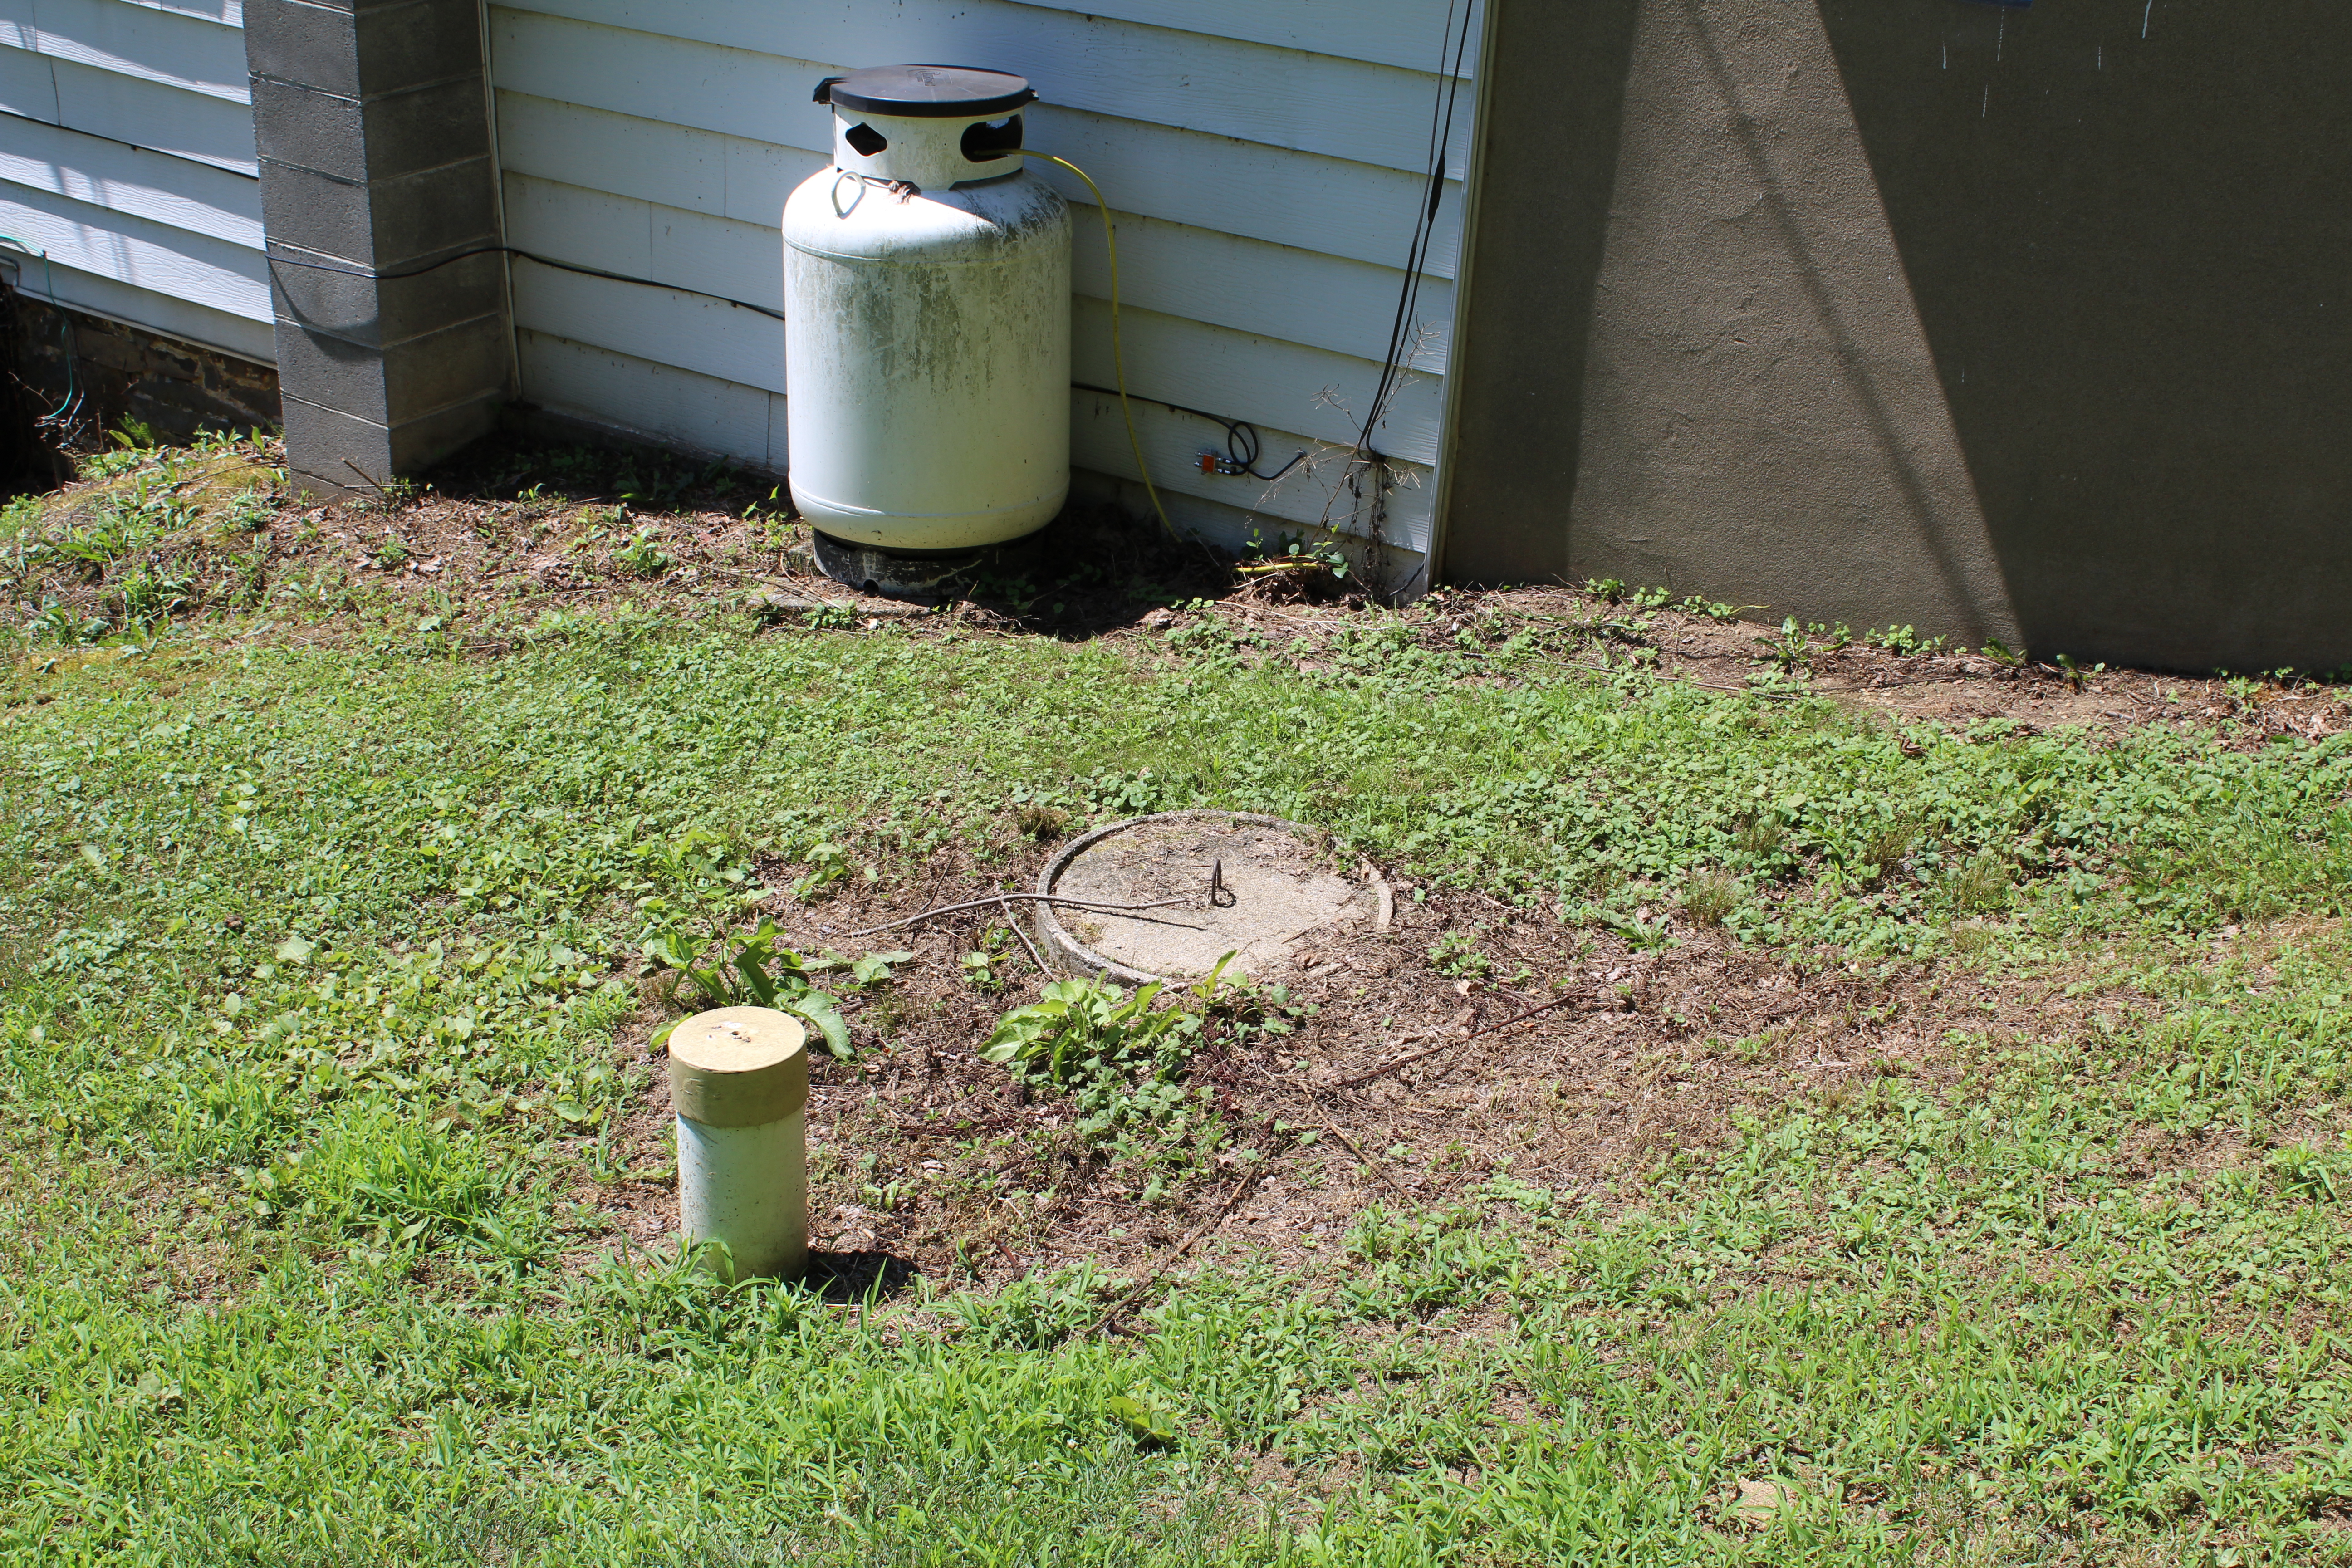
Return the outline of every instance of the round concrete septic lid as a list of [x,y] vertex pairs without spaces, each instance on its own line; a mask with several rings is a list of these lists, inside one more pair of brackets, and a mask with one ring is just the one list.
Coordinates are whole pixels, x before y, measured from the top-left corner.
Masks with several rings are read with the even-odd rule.
[[1294,968],[1304,939],[1323,931],[1354,936],[1388,929],[1394,905],[1387,884],[1368,862],[1354,879],[1334,872],[1314,845],[1328,835],[1274,816],[1214,810],[1158,814],[1109,825],[1072,842],[1044,868],[1036,889],[1042,896],[1133,907],[1179,898],[1181,902],[1129,915],[1036,901],[1034,921],[1041,946],[1055,966],[1129,984],[1196,980],[1208,974],[1227,952],[1235,954],[1225,973],[1273,979]]

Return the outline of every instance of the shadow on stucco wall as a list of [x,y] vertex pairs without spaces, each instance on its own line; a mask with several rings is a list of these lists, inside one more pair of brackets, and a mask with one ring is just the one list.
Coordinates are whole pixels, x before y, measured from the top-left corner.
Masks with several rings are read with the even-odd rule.
[[2324,0],[2049,0],[2024,9],[1945,0],[1825,0],[1821,8],[2025,639],[2035,651],[2204,668],[2352,665],[2352,10]]
[[1500,0],[1467,309],[1457,331],[1458,402],[1445,568],[1466,580],[1608,575],[1660,583],[1801,617],[2023,643],[2036,652],[2198,669],[2352,664],[2352,320],[2346,299],[2352,230],[2352,96],[2336,91],[2352,39],[2352,13],[2308,0],[2231,6],[2151,0],[2047,0],[2028,8],[1957,0],[1608,0],[1587,7]]
[[1449,515],[1467,521],[1449,531],[1443,571],[1457,582],[1553,581],[1570,572],[1568,511],[1579,468],[1583,426],[1577,414],[1621,139],[1633,31],[1643,0],[1487,0],[1495,43],[1477,89],[1487,101],[1474,172],[1482,190],[1467,267],[1478,286],[1467,292],[1449,359],[1449,381],[1456,384],[1452,422],[1461,434],[1449,482]]

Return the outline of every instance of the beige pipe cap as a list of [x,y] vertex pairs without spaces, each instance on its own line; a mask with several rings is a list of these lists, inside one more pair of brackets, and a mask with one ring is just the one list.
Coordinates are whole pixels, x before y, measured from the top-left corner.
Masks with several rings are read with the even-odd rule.
[[779,1011],[756,1007],[731,1007],[705,1012],[677,1024],[668,1039],[668,1075],[676,1114],[709,1128],[763,1127],[803,1108],[808,1098],[804,1029],[799,1021]]

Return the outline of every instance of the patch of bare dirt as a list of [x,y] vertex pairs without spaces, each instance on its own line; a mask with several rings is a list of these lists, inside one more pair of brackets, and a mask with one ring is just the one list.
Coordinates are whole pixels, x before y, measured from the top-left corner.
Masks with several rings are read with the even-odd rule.
[[[2352,706],[2342,685],[2295,679],[2204,677],[2053,662],[2002,651],[1936,647],[1903,651],[1839,630],[1791,637],[1749,621],[1722,619],[1684,607],[1643,609],[1572,588],[1541,586],[1502,590],[1439,590],[1415,607],[1449,634],[1493,641],[1521,626],[1548,625],[1582,634],[1588,649],[1574,660],[1600,671],[1635,664],[1719,691],[1753,690],[1759,678],[1795,681],[1856,709],[1882,712],[1900,721],[2005,720],[2026,732],[2058,728],[2114,731],[2147,725],[2221,727],[2250,745],[2288,736],[2317,740],[2352,725]],[[1314,609],[1285,608],[1281,619],[1308,630],[1319,616]]]
[[[281,498],[258,514],[236,499],[267,474],[273,447],[245,449],[173,468],[192,524],[107,564],[26,556],[0,564],[0,590],[26,606],[121,623],[130,613],[125,575],[158,568],[185,585],[184,615],[289,609],[331,638],[340,619],[446,626],[446,636],[480,655],[503,652],[517,628],[551,609],[596,613],[624,602],[694,613],[730,605],[772,621],[811,623],[850,634],[890,625],[926,634],[951,629],[1114,638],[1157,633],[1183,614],[1215,615],[1258,639],[1252,657],[1319,668],[1338,633],[1391,616],[1314,563],[1241,563],[1108,509],[1076,509],[949,605],[919,606],[862,594],[815,574],[806,532],[770,477],[638,448],[563,446],[516,434],[477,445],[425,485],[320,507]],[[1461,651],[1532,636],[1562,671],[1640,666],[1717,690],[1805,688],[1901,721],[2004,720],[2028,731],[2061,726],[2113,732],[2147,725],[2219,728],[2246,747],[2293,737],[2317,740],[2352,725],[2346,687],[2302,679],[2200,678],[1857,637],[1843,628],[1790,634],[1602,584],[1601,594],[1561,586],[1436,590],[1401,613],[1416,637]],[[69,487],[44,501],[44,518],[62,529],[139,479],[135,473]]]
[[[1677,931],[1681,945],[1648,951],[1526,910],[1498,920],[1494,900],[1433,889],[1401,900],[1388,932],[1328,933],[1263,983],[1287,994],[1231,993],[1213,1009],[1189,1081],[1209,1094],[1229,1142],[1205,1162],[1165,1151],[1166,1191],[1151,1192],[1152,1162],[1116,1156],[1076,1137],[1067,1100],[1028,1091],[975,1052],[1005,1009],[1034,999],[1045,977],[1001,933],[992,947],[1013,975],[999,990],[971,984],[961,960],[1010,923],[998,910],[964,911],[864,942],[843,933],[1029,882],[1034,864],[984,877],[961,864],[929,881],[774,911],[799,949],[856,952],[882,941],[915,952],[886,988],[851,999],[857,1058],[813,1061],[810,1110],[812,1245],[835,1261],[888,1259],[939,1279],[993,1282],[1089,1258],[1138,1279],[1209,1248],[1244,1248],[1302,1271],[1337,1258],[1352,1220],[1370,1205],[1411,1212],[1448,1206],[1497,1176],[1610,1205],[1672,1154],[1723,1144],[1739,1111],[1802,1099],[1831,1106],[1889,1075],[1954,1084],[1960,1068],[1943,1043],[1947,1029],[2049,1032],[2084,1026],[2096,1002],[2052,984],[2015,984],[1918,966],[1884,970],[1745,949],[1716,931]],[[667,1096],[656,1092],[614,1140],[614,1160],[662,1176],[604,1187],[600,1200],[617,1226],[648,1247],[675,1233],[677,1198],[667,1170]],[[1472,952],[1500,980],[1443,973],[1432,950],[1455,968]],[[649,1011],[633,1037],[642,1042],[670,1013]]]

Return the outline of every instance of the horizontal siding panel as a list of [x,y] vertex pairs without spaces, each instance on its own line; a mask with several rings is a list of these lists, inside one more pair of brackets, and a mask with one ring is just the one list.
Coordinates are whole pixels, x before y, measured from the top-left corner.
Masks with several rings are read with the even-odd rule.
[[723,454],[760,468],[782,468],[780,442],[771,462],[771,427],[782,432],[781,402],[764,391],[537,331],[526,330],[518,334],[525,396],[539,405],[706,451]]
[[[1031,5],[1024,9],[1133,23],[1421,72],[1439,72],[1441,51],[1451,52],[1441,37],[1450,9],[1443,0],[1108,0],[1086,5]],[[824,19],[874,10],[871,0],[831,0],[830,5],[800,5],[790,15]],[[677,31],[677,11],[635,7],[648,32]],[[857,53],[859,64],[893,63],[914,57],[911,49],[894,47]],[[1460,69],[1466,79],[1475,68],[1480,23],[1475,15]],[[772,51],[802,58],[814,50],[792,41],[784,24],[769,24],[787,39]],[[742,39],[722,37],[718,41],[760,47]]]
[[[115,3],[173,16],[215,23],[235,29],[242,28],[242,0],[110,0]],[[11,26],[21,26],[26,40],[19,47],[33,47],[30,38],[37,26],[36,10],[47,10],[47,0],[0,0],[0,40],[15,41],[10,33]]]
[[30,46],[45,56],[241,104],[250,100],[242,30],[173,9],[107,0],[2,0],[10,9],[30,11],[35,38]]
[[47,268],[0,248],[0,260],[17,268],[19,282],[37,298],[48,298],[52,282],[58,302],[194,343],[207,346],[265,365],[276,363],[272,325],[55,263]]
[[726,137],[726,203],[722,216],[779,227],[785,197],[813,174],[830,166],[830,152],[817,152],[731,136]]
[[[730,136],[580,106],[518,91],[502,79],[496,99],[499,155],[504,171],[720,216],[730,214],[726,177]],[[811,169],[823,160],[807,153]]]
[[[1427,186],[1418,174],[1161,126],[1041,105],[1029,113],[1031,145],[1065,155],[1089,172],[1121,210],[1381,265],[1401,264]],[[692,129],[764,141],[821,155],[830,153],[829,121],[788,111],[770,58],[501,9],[494,14],[495,70],[502,96],[511,91]],[[1447,279],[1454,276],[1461,185],[1449,180],[1426,271]],[[773,186],[757,191],[730,187],[726,200],[733,216],[781,215],[791,165],[778,163]],[[1080,182],[1042,162],[1034,166],[1067,195],[1086,194]],[[530,170],[567,178],[552,167]],[[524,167],[503,147],[509,166]]]
[[0,111],[53,124],[58,121],[58,99],[53,61],[25,48],[0,42]]
[[808,101],[814,84],[825,71],[815,64],[499,7],[490,14],[495,80],[499,88],[682,125],[821,152],[831,147],[828,111]]
[[47,124],[18,121],[0,137],[0,180],[259,251],[263,244],[258,181],[251,177]]
[[[1094,177],[1116,209],[1400,269],[1428,185],[1418,176],[1095,116],[1048,110],[1033,115],[1039,128],[1031,141],[1069,158]],[[1458,181],[1447,181],[1424,271],[1449,279],[1455,273],[1462,189]],[[1049,163],[1039,172],[1073,201],[1092,201],[1081,182]]]
[[[1397,269],[1181,225],[1115,213],[1123,302],[1129,305],[1379,362],[1384,355],[1404,273]],[[1091,205],[1074,205],[1074,285],[1078,292],[1107,300],[1111,292],[1110,267],[1097,212]],[[1445,362],[1444,329],[1452,320],[1453,284],[1427,278],[1421,289],[1420,319],[1439,330],[1420,368],[1442,374]]]
[[[114,2],[173,16],[218,23],[240,30],[242,26],[242,0],[114,0]],[[37,25],[36,0],[0,0],[0,43],[34,51],[37,47]]]
[[[1402,275],[1398,271],[1133,216],[1118,221],[1122,284],[1127,305],[1376,361],[1383,354]],[[745,223],[511,172],[506,179],[510,241],[519,247],[569,260],[782,309],[781,238],[774,226]],[[1108,300],[1110,283],[1107,250],[1094,208],[1076,210],[1075,285],[1078,291]],[[1451,319],[1451,285],[1432,279],[1424,284],[1423,320],[1440,325]],[[1444,361],[1441,336],[1420,368],[1442,374]],[[596,177],[593,164],[571,171],[581,177]]]
[[[1365,406],[1379,373],[1378,364],[1286,342],[1237,333],[1181,318],[1129,310],[1120,316],[1131,392],[1271,428],[1288,429],[1327,443],[1353,444],[1356,430],[1348,412],[1323,400],[1327,387],[1352,409]],[[1384,453],[1415,463],[1435,461],[1443,384],[1434,378],[1409,379],[1392,397],[1390,416],[1375,443]],[[1074,380],[1106,386],[1115,385],[1109,308],[1100,300],[1082,297],[1076,302],[1073,351]]]
[[249,106],[58,58],[52,61],[57,85],[58,122],[69,128],[110,137],[152,150],[258,176],[251,110]]
[[515,318],[518,325],[768,391],[784,392],[782,322],[724,304],[672,290],[582,276],[518,259],[514,266]]
[[262,258],[254,249],[81,203],[51,192],[0,183],[0,229],[41,246],[58,264],[261,323],[268,323],[272,313]]
[[774,229],[510,174],[505,182],[509,242],[521,249],[782,310],[783,302],[780,237]]
[[521,249],[635,276],[651,276],[651,204],[637,198],[593,191],[509,173],[503,181],[509,243]]
[[505,169],[770,226],[780,224],[784,197],[804,179],[830,163],[827,153],[787,147],[501,89],[496,96],[501,155]]
[[[1320,399],[1325,387],[1358,408],[1368,399],[1379,368],[1373,363],[1289,343],[1237,333],[1186,319],[1129,309],[1122,317],[1131,391],[1269,427],[1293,429],[1324,442],[1352,444],[1355,431],[1346,413]],[[716,301],[666,289],[581,276],[518,260],[515,269],[516,317],[520,325],[770,391],[784,393],[782,322]],[[1440,397],[1434,379],[1409,381],[1398,393],[1379,445],[1393,456],[1417,462],[1433,462]],[[1084,297],[1075,303],[1074,379],[1115,386],[1108,304]]]
[[0,110],[245,174],[258,175],[251,112],[247,105],[69,61],[0,47]]
[[[900,0],[887,8],[854,0],[780,7],[771,0],[701,0],[685,7],[664,0],[511,0],[509,8],[757,55],[777,112],[807,122],[808,131],[784,140],[804,142],[830,137],[830,112],[809,100],[817,79],[865,64],[948,59],[1012,70],[1028,79],[1048,103],[1418,172],[1428,164],[1428,123],[1395,112],[1400,103],[1432,100],[1439,79],[1364,62],[1197,32],[1139,26],[1078,11],[990,0]],[[1451,157],[1466,156],[1469,117],[1457,115]]]
[[[1309,460],[1274,484],[1247,476],[1230,478],[1201,473],[1197,458],[1203,450],[1223,453],[1224,435],[1219,426],[1138,398],[1132,401],[1137,430],[1155,485],[1163,491],[1189,494],[1287,524],[1344,529],[1349,521],[1347,499],[1332,500],[1343,476],[1348,451],[1292,432],[1262,429],[1261,469],[1271,473],[1302,447],[1309,450]],[[1117,398],[1079,391],[1073,395],[1072,460],[1074,465],[1125,479],[1140,477]],[[1434,490],[1429,469],[1418,465],[1398,464],[1405,481],[1391,497],[1387,521],[1391,542],[1416,550],[1425,549]]]
[[122,3],[211,21],[242,29],[243,0],[119,0]]
[[[1054,5],[1043,8],[1082,11],[1096,16],[1234,38],[1417,70],[1438,70],[1442,32],[1451,9],[1444,0],[1104,0],[1081,6]],[[1480,19],[1475,13],[1460,70],[1466,79],[1475,68]]]
[[672,284],[782,310],[784,306],[780,238],[776,229],[658,205],[649,208],[651,264],[646,274]]

